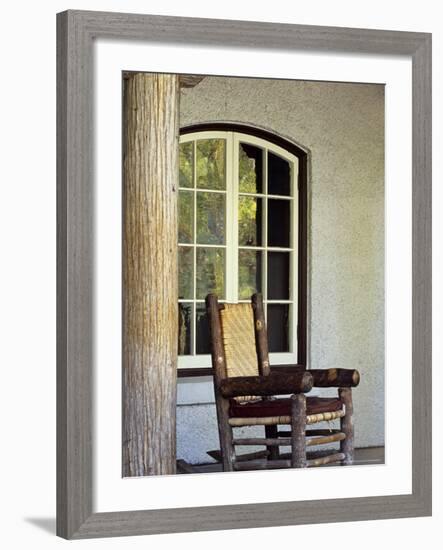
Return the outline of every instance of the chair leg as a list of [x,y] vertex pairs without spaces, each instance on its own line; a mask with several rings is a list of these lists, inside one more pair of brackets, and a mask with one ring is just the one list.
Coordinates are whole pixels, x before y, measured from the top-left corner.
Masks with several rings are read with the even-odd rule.
[[[278,428],[279,427],[275,425],[271,425],[269,426],[265,426],[265,434],[266,438],[270,438],[273,439],[277,438]],[[267,449],[269,452],[269,459],[272,460],[278,460],[279,458],[279,446],[277,445],[271,445],[273,446],[268,446]]]
[[306,398],[304,394],[296,394],[291,396],[291,407],[292,427],[292,431],[291,435],[292,443],[291,466],[294,468],[303,468],[307,467],[306,452]]
[[339,393],[339,397],[345,407],[345,415],[340,419],[341,431],[346,435],[345,439],[340,442],[340,450],[345,456],[345,457],[341,464],[348,465],[353,464],[354,458],[354,432],[353,411],[352,392],[351,388],[339,388],[338,393]]
[[219,434],[223,465],[223,471],[234,471],[235,453],[235,448],[232,442],[233,440],[233,430],[229,423],[229,401],[220,397],[217,401],[217,415]]

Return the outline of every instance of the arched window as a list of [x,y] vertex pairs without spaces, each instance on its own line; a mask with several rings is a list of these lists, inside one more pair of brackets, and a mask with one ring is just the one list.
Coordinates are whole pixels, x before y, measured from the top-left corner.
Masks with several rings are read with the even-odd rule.
[[198,127],[182,131],[180,142],[179,221],[178,238],[179,270],[179,368],[207,368],[211,365],[208,328],[204,299],[209,292],[215,292],[221,301],[234,302],[249,301],[252,294],[257,291],[263,294],[267,323],[271,364],[294,364],[304,359],[305,348],[304,333],[305,301],[304,295],[305,253],[303,224],[305,215],[300,219],[301,208],[299,187],[305,164],[296,146],[287,147],[283,139],[269,141],[270,135],[255,131],[253,135],[245,127],[228,127],[222,124],[211,127]]

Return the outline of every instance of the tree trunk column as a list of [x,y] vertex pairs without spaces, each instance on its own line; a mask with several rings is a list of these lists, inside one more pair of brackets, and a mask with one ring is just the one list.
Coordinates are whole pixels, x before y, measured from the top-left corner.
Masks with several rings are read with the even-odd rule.
[[176,386],[177,340],[177,211],[179,108],[179,76],[173,75],[135,73],[125,80],[124,188],[123,193],[123,375],[123,476],[136,476],[174,474],[176,466]]

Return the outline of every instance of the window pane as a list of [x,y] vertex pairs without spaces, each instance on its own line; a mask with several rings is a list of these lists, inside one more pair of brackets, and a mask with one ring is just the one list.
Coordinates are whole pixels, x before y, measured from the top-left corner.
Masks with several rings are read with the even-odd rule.
[[251,250],[239,250],[239,299],[249,299],[254,293],[261,292],[262,281],[262,252]]
[[178,243],[193,243],[194,212],[194,200],[193,202],[194,193],[186,191],[179,191],[178,210]]
[[290,247],[290,213],[291,201],[274,199],[268,199],[268,247]]
[[178,355],[191,355],[191,337],[192,315],[192,304],[188,303],[179,303],[178,306]]
[[239,199],[238,213],[239,221],[239,246],[262,246],[262,199],[258,199],[251,197],[240,196]]
[[289,304],[268,304],[267,309],[267,328],[269,348],[270,352],[289,352]]
[[196,285],[197,283],[196,295],[197,299],[204,299],[208,293],[216,293],[220,299],[224,299],[225,259],[225,253],[224,249],[216,248],[197,248],[196,268],[197,270]]
[[178,259],[179,289],[179,299],[193,299],[193,261],[194,247],[178,247]]
[[225,179],[225,140],[221,139],[209,139],[207,140],[201,140],[197,142],[197,187],[209,189],[217,189],[221,190],[226,188]]
[[291,195],[290,174],[290,165],[288,161],[268,151],[268,194],[273,195],[283,195],[287,196]]
[[206,313],[206,309],[204,304],[198,304],[196,310],[196,354],[207,354],[211,353],[210,340],[209,323],[208,318]]
[[268,300],[289,300],[289,253],[283,252],[268,252]]
[[197,192],[197,244],[224,244],[225,238],[225,201],[226,195],[223,193],[213,193]]
[[242,142],[239,146],[239,188],[240,192],[255,193],[262,193],[262,178],[263,180],[262,163],[263,151],[259,148]]
[[181,143],[179,149],[179,183],[180,187],[193,187],[193,142],[188,142],[186,143]]

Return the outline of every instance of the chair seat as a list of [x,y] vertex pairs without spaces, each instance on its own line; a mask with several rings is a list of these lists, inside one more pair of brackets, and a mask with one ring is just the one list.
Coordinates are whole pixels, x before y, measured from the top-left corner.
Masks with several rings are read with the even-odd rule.
[[[230,399],[230,408],[229,413],[230,417],[245,417],[243,418],[258,417],[291,416],[291,400],[288,398],[276,398],[278,399],[256,401],[254,402],[239,403],[234,399]],[[340,411],[343,406],[341,400],[338,398],[307,397],[307,415],[329,412]]]

